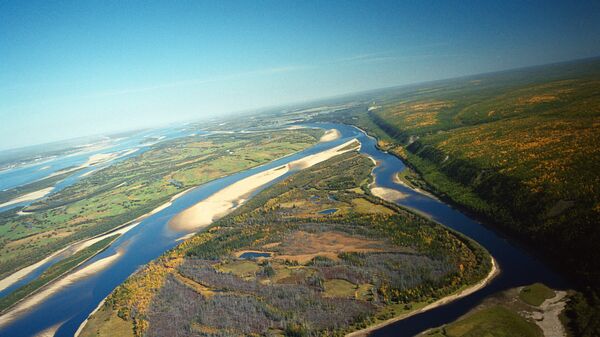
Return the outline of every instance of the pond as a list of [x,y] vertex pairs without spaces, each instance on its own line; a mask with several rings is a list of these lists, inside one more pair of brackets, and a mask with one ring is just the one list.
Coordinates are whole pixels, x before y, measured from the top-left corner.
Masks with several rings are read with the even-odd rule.
[[256,259],[262,257],[271,257],[272,254],[268,252],[245,252],[239,256],[239,258],[244,259]]
[[320,214],[329,215],[334,213],[338,211],[338,209],[336,208],[332,208],[330,209],[326,209],[318,212],[318,214]]

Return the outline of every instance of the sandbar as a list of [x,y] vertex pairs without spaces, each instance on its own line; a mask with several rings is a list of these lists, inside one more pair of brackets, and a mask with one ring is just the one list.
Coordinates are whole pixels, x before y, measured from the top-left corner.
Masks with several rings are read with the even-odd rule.
[[320,139],[320,142],[327,142],[339,139],[341,135],[339,131],[336,129],[330,129],[326,131]]
[[180,197],[192,189],[188,189],[171,197],[171,200],[159,206],[150,212],[139,217],[125,224],[116,230],[112,230],[95,237],[76,242],[53,253],[40,261],[17,271],[3,279],[0,280],[0,292],[17,282],[46,263],[57,257],[61,254],[65,253],[65,258],[104,239],[105,238],[117,234],[124,234],[138,225],[143,219],[160,211],[170,206],[174,200]]
[[402,199],[407,197],[408,195],[399,191],[390,188],[380,187],[371,187],[371,192],[376,196],[387,201],[392,202]]
[[177,231],[196,231],[207,226],[214,221],[225,215],[244,202],[248,195],[258,188],[284,175],[292,170],[300,170],[317,164],[342,153],[357,149],[360,143],[357,143],[357,147],[347,147],[357,140],[353,139],[352,140],[328,150],[323,151],[291,162],[285,165],[270,169],[253,175],[240,180],[218,191],[172,218],[169,223],[170,228]]
[[8,206],[19,203],[28,201],[32,201],[43,197],[50,193],[53,189],[55,187],[49,187],[42,189],[29,193],[22,195],[4,203],[0,204],[0,208],[3,207]]

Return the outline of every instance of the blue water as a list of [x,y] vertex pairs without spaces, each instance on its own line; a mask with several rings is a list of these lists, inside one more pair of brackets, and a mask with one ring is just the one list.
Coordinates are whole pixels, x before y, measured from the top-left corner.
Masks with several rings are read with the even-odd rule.
[[377,185],[395,189],[407,195],[399,204],[427,214],[433,219],[474,239],[484,246],[495,257],[502,273],[482,290],[457,301],[395,323],[374,332],[374,336],[411,336],[428,328],[447,323],[459,317],[475,306],[486,296],[498,291],[535,282],[543,282],[553,287],[565,287],[564,281],[542,263],[522,249],[512,244],[502,236],[489,229],[442,202],[420,194],[393,182],[393,174],[406,168],[399,159],[376,148],[374,139],[366,135],[358,129],[351,126],[325,123],[311,126],[339,129],[341,135],[340,139],[327,143],[320,143],[309,149],[262,166],[219,179],[198,187],[173,202],[171,206],[143,220],[141,224],[122,236],[106,250],[89,261],[82,267],[120,251],[124,254],[109,267],[62,289],[13,321],[0,328],[0,336],[31,336],[53,325],[61,324],[56,336],[72,336],[79,326],[95,308],[99,302],[136,270],[178,243],[177,239],[186,233],[172,231],[166,226],[171,217],[230,184],[256,173],[285,164],[291,161],[338,145],[352,138],[357,138],[362,142],[361,152],[374,158],[380,164],[373,171]]
[[333,208],[331,209],[326,209],[318,212],[318,214],[322,214],[327,215],[332,214],[336,212],[337,212],[338,209],[337,208]]
[[244,259],[255,259],[261,257],[270,257],[271,255],[271,253],[267,252],[245,252],[239,256],[239,258]]

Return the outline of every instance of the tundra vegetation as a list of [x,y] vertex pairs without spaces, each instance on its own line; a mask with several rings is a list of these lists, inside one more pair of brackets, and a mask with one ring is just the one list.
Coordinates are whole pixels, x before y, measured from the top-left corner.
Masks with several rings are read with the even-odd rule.
[[390,89],[363,97],[363,103],[342,111],[315,117],[317,121],[339,121],[356,125],[377,137],[379,147],[404,159],[412,171],[400,175],[399,179],[415,187],[424,188],[474,214],[539,250],[570,277],[585,294],[573,298],[568,307],[571,329],[579,335],[600,336],[600,303],[598,294],[600,282],[600,251],[597,247],[600,237],[598,222],[600,218],[600,84],[600,60],[596,59],[517,70],[425,84],[417,86]]
[[[0,277],[4,277],[23,267],[34,263],[72,243],[96,236],[121,226],[147,213],[166,202],[175,195],[187,189],[220,177],[263,164],[306,148],[318,141],[323,132],[319,130],[287,130],[246,134],[218,134],[187,137],[159,144],[138,156],[130,158],[93,173],[61,191],[22,209],[13,210],[0,213]],[[51,280],[58,274],[65,272],[65,267],[77,265],[65,262],[58,265],[50,275],[42,274],[42,277],[16,291],[14,295],[2,299],[1,308]],[[0,198],[18,190],[22,192],[66,178],[60,175],[3,194]],[[95,245],[97,253],[101,246]],[[68,261],[77,261],[75,256]]]
[[[353,150],[295,174],[260,192],[226,217],[215,222],[206,230],[185,241],[142,269],[113,291],[104,304],[90,319],[80,336],[106,335],[107,326],[119,326],[132,336],[339,336],[417,309],[443,297],[461,290],[485,278],[491,269],[491,260],[486,251],[475,242],[436,223],[371,195],[366,187],[371,179],[372,161]],[[323,209],[337,209],[335,213],[321,214]]]

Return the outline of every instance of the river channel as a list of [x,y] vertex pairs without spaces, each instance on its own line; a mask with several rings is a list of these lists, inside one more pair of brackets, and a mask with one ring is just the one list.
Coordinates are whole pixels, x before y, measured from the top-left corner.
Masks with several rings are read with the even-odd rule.
[[354,138],[361,142],[361,152],[376,160],[378,166],[374,169],[375,183],[379,186],[397,190],[406,195],[398,204],[427,215],[436,221],[468,236],[480,243],[495,257],[501,272],[491,283],[481,290],[461,299],[389,325],[374,332],[373,336],[412,336],[428,328],[447,323],[461,316],[480,302],[484,297],[502,290],[535,282],[543,282],[552,287],[565,287],[564,280],[538,259],[497,233],[443,202],[417,192],[394,182],[394,175],[406,167],[397,157],[379,150],[376,146],[376,140],[355,127],[341,124],[320,123],[307,126],[329,129],[334,128],[340,131],[341,137],[334,141],[316,144],[308,149],[263,165],[219,179],[197,187],[172,202],[170,206],[144,219],[140,224],[121,236],[107,249],[76,269],[74,272],[100,260],[119,253],[119,257],[109,266],[64,287],[0,327],[0,336],[31,336],[51,327],[58,327],[55,336],[72,336],[80,325],[107,295],[130,275],[144,265],[179,243],[178,239],[188,233],[171,231],[167,224],[172,217],[221,189],[239,180],[252,175],[336,146]]

